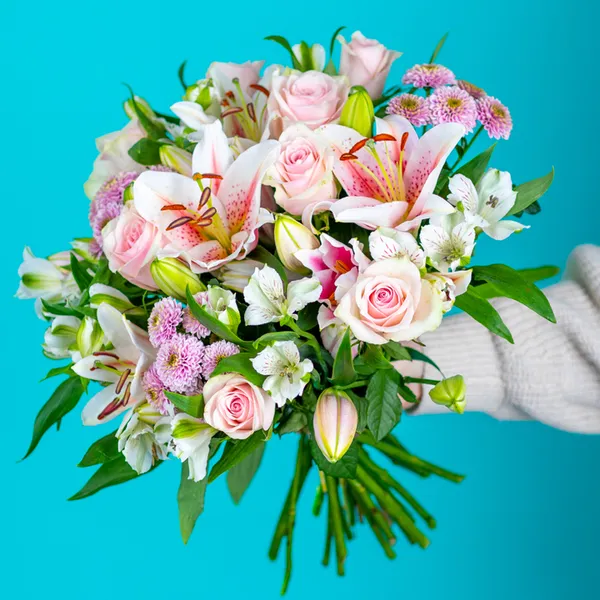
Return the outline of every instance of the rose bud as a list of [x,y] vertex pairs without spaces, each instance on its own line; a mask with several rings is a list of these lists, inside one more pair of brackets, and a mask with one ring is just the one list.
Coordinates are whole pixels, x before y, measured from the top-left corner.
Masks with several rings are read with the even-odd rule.
[[301,250],[312,250],[320,246],[319,242],[315,235],[306,227],[288,215],[278,215],[275,222],[274,231],[275,243],[278,255],[282,263],[289,270],[300,274],[307,275],[311,272],[295,257],[295,253]]
[[183,175],[190,177],[192,176],[192,154],[174,145],[168,144],[162,144],[159,149],[159,156],[162,165],[171,169]]
[[323,392],[319,398],[314,415],[313,423],[315,440],[327,460],[333,463],[341,459],[352,444],[358,423],[358,415],[355,405],[344,392],[333,389],[328,389]]
[[463,415],[466,405],[466,385],[461,374],[441,380],[428,392],[433,402],[446,406],[452,411]]
[[372,100],[366,89],[360,86],[355,86],[351,91],[351,93],[342,110],[340,118],[340,124],[354,129],[365,137],[370,137],[372,133],[372,128],[374,120],[374,108]]
[[162,259],[155,259],[150,266],[150,270],[153,280],[162,292],[169,296],[171,296],[183,301],[186,301],[186,290],[188,287],[192,295],[207,289],[199,279],[186,265],[176,258],[164,258]]

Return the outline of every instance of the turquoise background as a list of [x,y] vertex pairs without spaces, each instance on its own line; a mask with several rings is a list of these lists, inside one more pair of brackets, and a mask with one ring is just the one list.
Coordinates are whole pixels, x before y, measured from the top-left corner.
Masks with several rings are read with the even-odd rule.
[[[240,507],[233,507],[222,479],[210,487],[206,509],[187,548],[180,542],[175,498],[180,470],[175,460],[148,476],[80,502],[65,502],[92,474],[74,467],[89,445],[109,428],[83,429],[76,411],[65,419],[60,433],[50,432],[27,462],[16,462],[26,449],[35,415],[56,382],[37,383],[51,365],[38,350],[45,326],[33,314],[33,304],[13,299],[24,244],[42,256],[67,248],[70,238],[88,234],[87,201],[81,189],[95,158],[94,138],[124,125],[125,81],[163,112],[180,96],[176,72],[181,60],[189,59],[188,80],[202,76],[210,61],[286,60],[283,50],[261,38],[272,33],[328,44],[332,31],[342,23],[405,53],[395,65],[390,83],[416,62],[425,62],[444,31],[452,32],[440,59],[457,74],[483,87],[509,106],[516,125],[510,141],[499,143],[493,165],[511,172],[516,183],[540,176],[556,165],[556,180],[530,230],[503,243],[483,239],[478,251],[479,262],[503,261],[519,268],[551,263],[563,266],[571,248],[583,242],[599,243],[597,192],[598,88],[598,11],[585,1],[522,0],[407,3],[329,2],[122,2],[55,2],[3,0],[0,9],[0,114],[4,123],[0,155],[3,237],[1,292],[2,312],[2,450],[0,454],[0,583],[3,597],[81,599],[172,597],[278,598],[284,562],[270,563],[265,554],[290,479],[295,441],[292,437],[269,445],[262,468]],[[389,563],[366,527],[350,545],[345,579],[320,566],[325,522],[310,515],[315,472],[307,485],[298,512],[294,572],[288,598],[340,598],[549,599],[598,598],[599,474],[600,438],[567,434],[535,423],[500,423],[482,415],[405,418],[396,432],[409,447],[426,457],[469,475],[462,485],[403,476],[405,482],[439,521],[427,552],[398,542],[399,559]]]

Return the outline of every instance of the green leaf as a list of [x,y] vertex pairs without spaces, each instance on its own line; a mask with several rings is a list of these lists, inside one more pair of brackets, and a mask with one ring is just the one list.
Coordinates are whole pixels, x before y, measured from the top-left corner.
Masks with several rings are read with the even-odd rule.
[[239,504],[243,495],[249,486],[260,465],[264,452],[265,444],[262,444],[238,463],[228,470],[227,475],[227,482],[228,488],[234,503]]
[[32,453],[47,430],[69,413],[78,403],[84,391],[84,387],[79,377],[70,377],[62,382],[39,412],[34,423],[32,438],[29,448],[22,460],[26,458]]
[[281,341],[295,341],[299,339],[298,335],[296,333],[289,331],[279,331],[267,333],[261,336],[253,343],[254,348],[258,349],[262,345],[269,346],[272,342]]
[[304,412],[297,410],[293,411],[290,411],[288,415],[284,416],[279,422],[275,431],[280,436],[285,434],[298,432],[305,428],[308,424],[308,417]]
[[284,267],[280,260],[266,249],[262,246],[257,246],[255,250],[251,253],[250,258],[266,264],[277,271],[285,286],[287,286],[288,278]]
[[407,348],[410,356],[409,360],[415,360],[425,362],[429,364],[435,368],[441,375],[442,372],[438,365],[430,358],[425,354],[413,348]]
[[233,441],[228,441],[225,447],[223,454],[218,462],[211,469],[208,479],[208,483],[210,483],[234,466],[243,460],[247,456],[255,451],[260,445],[264,444],[266,431],[257,431],[248,438],[243,440]]
[[187,60],[184,60],[181,64],[178,70],[178,77],[181,84],[185,92],[186,90],[187,92],[187,87],[188,87],[185,82],[184,76],[186,64],[187,64]]
[[211,377],[225,373],[238,373],[242,375],[249,381],[255,385],[262,387],[266,376],[260,374],[255,371],[250,359],[254,357],[254,354],[246,353],[240,353],[221,359],[211,374]]
[[92,277],[83,266],[82,266],[74,253],[70,253],[70,265],[73,277],[77,285],[81,291],[87,290],[90,285],[92,281]]
[[189,474],[188,461],[182,463],[182,467],[180,483],[177,496],[179,515],[180,531],[184,544],[187,544],[198,518],[204,509],[206,487],[208,482],[206,477],[202,480],[198,482],[188,479]]
[[139,164],[148,166],[161,164],[160,153],[160,148],[162,144],[149,138],[142,138],[131,147],[128,151],[130,157]]
[[367,427],[368,405],[366,398],[362,397],[358,395],[352,390],[347,390],[346,392],[353,402],[357,410],[358,416],[357,433],[359,434]]
[[429,62],[430,64],[434,63],[436,59],[444,45],[448,37],[449,33],[448,32],[444,34],[444,35],[440,40],[436,46],[430,58]]
[[494,144],[459,168],[456,172],[457,174],[461,174],[470,179],[476,185],[482,177],[486,170],[496,145]]
[[309,439],[309,444],[312,456],[319,469],[327,475],[338,478],[354,479],[356,476],[356,471],[358,463],[358,442],[354,441],[344,456],[340,460],[335,463],[330,463],[322,453],[312,434]]
[[331,38],[329,49],[329,53],[330,57],[333,54],[336,40],[341,31],[346,28],[345,26],[341,26],[336,29]]
[[197,418],[202,417],[204,409],[204,400],[203,395],[186,396],[171,392],[165,391],[166,396],[178,409],[191,416]]
[[367,389],[366,397],[368,404],[368,409],[367,420],[369,429],[378,441],[384,438],[394,427],[399,422],[402,412],[402,405],[398,395],[399,386],[401,382],[400,374],[397,371],[393,370],[383,370],[375,372],[369,382]]
[[[124,456],[121,453],[118,457],[109,462],[102,464],[79,492],[69,498],[69,501],[82,499],[90,496],[106,488],[123,483],[136,478],[139,476],[136,472],[126,461]],[[163,461],[159,461],[151,470],[157,467]]]
[[264,37],[265,40],[272,41],[280,45],[287,50],[290,55],[292,63],[294,69],[301,70],[302,66],[294,55],[293,50],[290,44],[287,39],[281,36],[275,35]]
[[388,369],[393,367],[387,358],[384,354],[381,346],[369,345],[367,343],[365,352],[355,359],[354,366],[357,372],[361,375],[369,375],[380,369]]
[[347,329],[335,357],[333,368],[333,376],[332,380],[334,384],[343,386],[352,383],[356,378],[356,373],[354,369],[350,336],[350,330]]
[[51,368],[41,381],[44,381],[53,377],[60,375],[67,375],[71,377],[75,375],[74,374],[71,368],[73,365],[73,363],[68,363],[70,364],[59,367]]
[[188,288],[186,291],[187,303],[190,310],[195,318],[219,338],[229,341],[245,348],[251,347],[251,344],[242,340],[225,325],[216,318],[212,316],[201,306],[195,301]]
[[391,341],[383,346],[384,351],[394,360],[411,360],[410,352],[408,348],[398,343],[398,342]]
[[[551,278],[559,274],[561,268],[554,266],[543,266],[537,268],[516,270],[518,274],[527,281],[531,283]],[[502,296],[501,292],[491,284],[487,283],[475,286],[476,291],[479,296],[489,299]]]
[[457,297],[455,302],[455,306],[462,310],[488,329],[493,333],[501,337],[511,343],[514,343],[512,335],[499,314],[491,304],[486,299],[479,296],[473,287],[469,287],[466,292]]
[[165,136],[166,130],[163,126],[149,118],[138,105],[135,99],[135,96],[132,89],[129,85],[125,84],[129,91],[133,108],[142,127],[151,139],[157,140]]
[[493,286],[503,296],[514,300],[526,306],[539,315],[551,322],[555,324],[556,320],[553,311],[548,300],[542,291],[512,268],[502,264],[495,264],[489,266],[473,268],[473,280],[485,281]]
[[545,194],[551,185],[554,177],[554,168],[552,167],[551,171],[543,177],[521,184],[515,188],[517,195],[515,204],[506,216],[508,217],[525,210]]
[[57,304],[50,303],[41,298],[41,301],[44,311],[50,314],[58,316],[79,316],[80,314],[78,311],[70,307]]
[[94,442],[90,447],[78,465],[78,467],[88,467],[107,463],[117,458],[120,454],[118,450],[118,440],[116,436],[117,430],[116,430]]

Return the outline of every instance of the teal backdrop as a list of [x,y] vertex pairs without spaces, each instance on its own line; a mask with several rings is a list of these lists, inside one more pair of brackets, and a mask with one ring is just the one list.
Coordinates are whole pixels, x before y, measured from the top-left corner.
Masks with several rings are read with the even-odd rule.
[[[391,83],[413,64],[426,61],[446,30],[451,34],[439,59],[460,76],[484,88],[509,106],[516,124],[511,140],[499,144],[492,163],[520,182],[545,174],[554,164],[557,176],[538,216],[526,219],[533,228],[503,243],[482,239],[477,256],[479,264],[501,261],[519,267],[553,264],[563,267],[571,248],[582,243],[600,243],[598,199],[598,10],[585,0],[509,0],[489,4],[478,0],[370,3],[365,1],[239,2],[214,3],[106,0],[85,2],[3,0],[0,6],[0,114],[4,123],[0,154],[2,224],[1,337],[0,579],[3,598],[101,599],[112,598],[278,598],[284,561],[268,562],[266,551],[290,479],[295,446],[293,437],[269,444],[261,470],[239,507],[232,506],[223,478],[210,487],[205,511],[187,547],[179,538],[176,497],[180,468],[174,460],[152,474],[78,502],[66,501],[92,474],[75,466],[91,442],[108,432],[108,428],[83,428],[77,410],[65,419],[60,432],[50,431],[30,458],[18,464],[27,447],[34,417],[57,382],[37,383],[52,365],[39,351],[45,324],[35,318],[32,302],[16,301],[17,270],[25,244],[41,257],[67,248],[71,237],[88,235],[88,202],[81,189],[96,156],[94,138],[124,125],[125,81],[163,112],[182,94],[176,72],[181,60],[188,59],[188,79],[201,78],[211,61],[287,60],[283,49],[262,39],[270,33],[327,44],[334,29],[343,24],[404,53],[393,69]],[[326,522],[310,515],[315,472],[300,501],[290,598],[499,599],[597,599],[600,528],[600,437],[572,435],[534,423],[501,423],[482,415],[406,417],[395,431],[413,451],[468,475],[462,485],[405,476],[404,481],[439,521],[426,552],[398,541],[398,560],[387,561],[369,529],[362,528],[351,546],[344,579],[320,565]]]

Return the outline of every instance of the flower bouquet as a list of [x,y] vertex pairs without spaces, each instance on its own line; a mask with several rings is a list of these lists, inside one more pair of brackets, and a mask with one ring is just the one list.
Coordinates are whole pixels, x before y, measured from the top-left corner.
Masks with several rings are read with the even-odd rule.
[[[514,187],[509,173],[488,167],[495,146],[471,158],[468,153],[478,135],[508,139],[512,126],[509,110],[496,99],[436,62],[444,37],[427,63],[408,68],[399,86],[384,87],[391,64],[401,56],[357,32],[347,42],[337,30],[328,49],[302,42],[293,46],[280,36],[267,38],[286,48],[292,66],[212,62],[205,78],[188,85],[182,64],[179,73],[184,95],[164,115],[132,92],[124,107],[129,120],[124,129],[97,139],[99,154],[85,187],[93,236],[72,241],[72,249],[41,260],[25,249],[18,297],[36,299],[37,314],[49,323],[42,348],[48,358],[67,361],[46,375],[64,378],[35,420],[29,455],[49,428],[58,424],[89,393],[82,411],[83,425],[107,427],[83,456],[79,466],[97,469],[72,501],[140,476],[168,463],[182,465],[178,499],[182,539],[186,543],[203,508],[207,485],[224,474],[234,502],[239,502],[252,479],[272,436],[295,435],[299,443],[295,465],[290,465],[289,490],[276,525],[268,556],[274,559],[285,542],[284,592],[290,580],[296,505],[311,469],[319,474],[313,512],[324,515],[324,565],[334,553],[337,572],[343,575],[348,543],[360,523],[367,523],[390,559],[399,533],[424,549],[430,543],[422,529],[435,527],[435,520],[397,479],[402,469],[459,483],[463,478],[412,453],[392,433],[405,406],[418,401],[412,384],[428,384],[432,400],[460,414],[465,410],[466,386],[460,374],[447,375],[428,358],[421,336],[436,329],[453,305],[463,310],[489,330],[511,343],[511,334],[489,300],[500,295],[518,301],[552,322],[551,306],[533,282],[556,273],[551,267],[518,271],[501,264],[468,267],[480,237],[502,240],[527,228],[518,218],[539,211],[538,200],[551,184],[553,173]],[[421,377],[407,376],[407,360],[424,365]],[[338,68],[331,57],[336,39],[342,44]]]

